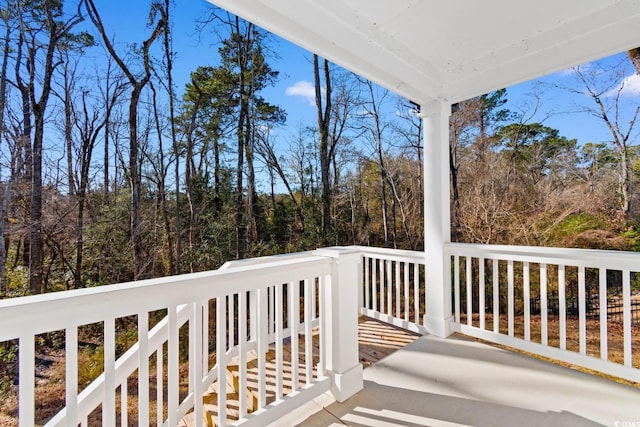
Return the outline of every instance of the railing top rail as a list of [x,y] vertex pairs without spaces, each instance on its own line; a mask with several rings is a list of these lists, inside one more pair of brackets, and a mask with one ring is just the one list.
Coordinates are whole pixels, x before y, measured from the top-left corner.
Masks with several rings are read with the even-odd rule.
[[464,256],[480,256],[485,258],[510,259],[517,261],[524,261],[564,265],[569,266],[599,267],[616,270],[640,271],[640,253],[623,251],[569,248],[522,246],[495,245],[460,243],[446,243],[445,248],[445,253],[451,256],[455,255]]
[[14,339],[26,334],[37,334],[49,331],[60,330],[73,326],[94,323],[109,318],[116,318],[138,313],[144,310],[151,311],[194,301],[204,300],[256,289],[274,284],[284,283],[296,278],[291,273],[301,273],[305,275],[324,274],[329,272],[330,260],[325,257],[310,255],[253,265],[241,266],[232,269],[211,271],[110,285],[93,288],[9,299],[0,301],[0,341]]
[[293,253],[272,255],[254,258],[248,258],[244,259],[227,261],[218,270],[226,270],[232,268],[244,267],[252,265],[263,265],[275,262],[286,262],[298,259],[306,258],[312,255],[314,251],[305,251]]
[[425,263],[425,253],[421,251],[401,250],[397,249],[360,246],[353,246],[367,256],[378,257],[387,259],[400,260],[421,263]]

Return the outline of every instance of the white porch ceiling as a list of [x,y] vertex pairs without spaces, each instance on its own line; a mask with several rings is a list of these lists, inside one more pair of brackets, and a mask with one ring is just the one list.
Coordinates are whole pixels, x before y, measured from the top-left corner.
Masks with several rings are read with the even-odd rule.
[[640,0],[542,0],[530,1],[508,0],[447,0],[443,1],[425,0],[208,0],[227,10],[420,104],[439,99],[455,102],[626,50],[640,46]]

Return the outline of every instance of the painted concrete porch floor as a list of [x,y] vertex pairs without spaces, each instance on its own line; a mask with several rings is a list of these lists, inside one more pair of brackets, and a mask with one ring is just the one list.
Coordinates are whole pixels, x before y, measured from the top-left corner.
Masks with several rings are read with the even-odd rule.
[[344,403],[336,403],[329,395],[324,395],[291,413],[271,426],[321,426],[334,427],[344,425],[357,426],[448,426],[595,426],[640,427],[640,390],[581,372],[458,337],[443,339],[432,336],[423,336],[364,370],[364,389]]

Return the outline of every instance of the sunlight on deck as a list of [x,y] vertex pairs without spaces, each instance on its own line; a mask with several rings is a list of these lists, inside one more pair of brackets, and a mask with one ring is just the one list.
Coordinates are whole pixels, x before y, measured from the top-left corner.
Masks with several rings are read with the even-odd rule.
[[526,426],[556,425],[571,426],[611,426],[640,420],[640,390],[606,380],[602,378],[459,337],[444,339],[426,335],[418,339],[364,370],[364,390],[345,402],[340,404],[327,398],[316,399],[314,407],[310,405],[290,418],[279,420],[277,426],[335,426],[340,425],[363,426]]
[[[364,367],[370,366],[417,339],[420,335],[362,316],[359,320],[358,335],[360,360]],[[227,423],[233,423],[239,419],[239,394],[238,361],[234,359],[228,366],[226,381]],[[247,361],[247,398],[249,413],[258,407],[258,364],[255,352],[251,352],[250,356]],[[277,374],[275,345],[272,344],[266,356],[266,382],[267,386],[266,399],[267,404],[273,403],[276,399],[276,378]],[[291,349],[291,339],[286,339],[283,346],[283,362],[282,371],[283,391],[285,395],[291,392],[293,387]],[[205,425],[214,426],[218,415],[216,384],[214,382],[204,397]],[[297,387],[304,387],[307,380],[307,371],[305,367],[306,358],[305,354],[306,348],[303,334],[299,338],[298,366],[300,366]],[[310,374],[310,378],[316,378],[317,374],[316,366],[319,360],[319,335],[316,327],[313,334],[312,352],[313,368]],[[185,427],[195,425],[192,412],[181,420],[179,426]]]

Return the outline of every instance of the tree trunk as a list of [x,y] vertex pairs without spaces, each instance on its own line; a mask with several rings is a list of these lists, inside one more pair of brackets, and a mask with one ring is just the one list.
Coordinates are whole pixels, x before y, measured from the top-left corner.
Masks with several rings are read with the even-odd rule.
[[[172,144],[172,148],[175,154],[175,198],[175,243],[173,267],[173,274],[178,274],[180,269],[181,249],[181,222],[180,199],[180,161],[175,115],[175,95],[173,77],[173,60],[172,43],[169,19],[170,19],[170,0],[165,0],[164,5],[164,11],[166,22],[164,30],[164,52],[166,63],[167,88],[169,100],[169,114]],[[168,240],[171,241],[170,235]]]
[[142,245],[140,215],[141,187],[141,179],[139,169],[137,132],[137,110],[140,94],[142,87],[136,85],[132,91],[130,100],[129,115],[129,135],[130,139],[129,150],[129,175],[131,194],[131,204],[130,221],[131,237],[133,248],[134,280],[141,279],[143,274],[142,253]]
[[7,281],[5,267],[6,264],[7,250],[4,234],[7,212],[11,198],[11,194],[14,177],[14,171],[12,170],[10,178],[7,182],[0,210],[0,297],[6,296],[7,289],[6,286]]
[[30,256],[29,262],[30,274],[29,286],[31,294],[37,294],[41,293],[43,288],[42,275],[43,270],[42,237],[42,153],[44,117],[42,113],[35,113],[34,107],[35,129],[32,153],[32,180],[31,189],[30,212],[29,250]]
[[156,128],[156,132],[158,140],[158,148],[159,164],[157,168],[157,183],[161,214],[164,231],[163,246],[166,245],[168,253],[166,256],[169,262],[169,274],[172,275],[176,274],[173,245],[171,234],[169,215],[167,204],[166,189],[166,174],[168,169],[165,165],[162,131],[160,124],[160,119],[157,106],[156,92],[152,85],[153,101],[153,109]]
[[90,19],[97,28],[110,55],[114,59],[129,81],[132,87],[129,109],[129,177],[131,192],[130,228],[133,251],[134,281],[144,277],[143,265],[142,242],[140,216],[140,206],[142,185],[141,181],[138,154],[137,121],[139,99],[142,91],[151,78],[151,69],[149,49],[166,24],[165,16],[158,19],[151,35],[142,44],[143,74],[141,78],[135,76],[116,52],[106,32],[93,0],[86,0],[85,3]]
[[[193,188],[194,180],[194,163],[193,159],[194,145],[194,141],[193,136],[195,131],[197,114],[202,100],[202,92],[199,91],[197,84],[193,82],[195,88],[198,89],[198,95],[194,103],[189,125],[186,136],[186,140],[185,175],[185,190],[189,211],[189,227],[188,231],[189,237],[189,250],[193,251],[197,244],[197,226],[196,211]],[[190,272],[195,272],[195,266],[192,260],[189,265]],[[189,259],[193,260],[193,256]]]
[[382,159],[381,143],[382,142],[378,141],[378,156],[379,178],[380,186],[381,208],[382,222],[384,237],[384,247],[389,249],[390,245],[389,233],[388,216],[388,204],[386,190],[386,183],[387,179],[386,175],[386,171],[383,158]]
[[630,201],[631,197],[629,189],[629,171],[628,152],[626,144],[620,147],[620,154],[621,158],[620,171],[619,187],[621,196],[621,210],[625,220],[628,217],[630,209]]
[[254,164],[253,135],[251,124],[251,120],[247,119],[247,128],[244,134],[248,135],[245,142],[245,155],[247,167],[247,230],[247,247],[250,248],[250,243],[260,240],[256,219],[256,203],[255,174]]
[[216,212],[220,212],[222,208],[221,189],[221,177],[222,171],[220,157],[220,145],[217,137],[213,142],[214,164],[214,207]]
[[[452,236],[454,242],[460,241],[461,234],[460,203],[458,179],[457,150],[457,141],[453,141],[449,146],[449,164],[451,179],[453,204],[452,221]],[[456,139],[456,136],[452,137]]]
[[323,110],[319,63],[318,55],[313,54],[313,60],[315,91],[315,99],[317,114],[317,122],[319,141],[319,150],[321,177],[321,200],[322,242],[325,246],[328,244],[331,227],[330,217],[331,199],[330,168],[331,164],[329,142],[329,134],[331,103],[331,84],[328,61],[324,59],[323,64],[325,83],[325,105]]
[[[6,279],[5,270],[7,253],[4,233],[5,229],[7,211],[11,196],[11,190],[15,174],[14,162],[15,160],[15,153],[11,153],[11,159],[10,176],[6,186],[0,210],[0,297],[6,296]],[[8,62],[10,47],[9,41],[11,33],[7,13],[4,17],[5,33],[2,62],[0,70],[0,147],[5,135],[5,112]]]
[[245,257],[246,238],[246,227],[244,219],[243,175],[244,167],[244,122],[246,119],[246,110],[241,101],[237,142],[237,154],[236,177],[236,237],[236,259],[242,259]]
[[[240,107],[239,111],[237,133],[237,153],[236,178],[236,259],[245,259],[247,246],[247,226],[244,213],[245,209],[244,202],[243,188],[244,158],[244,154],[248,145],[249,133],[250,128],[249,123],[249,102],[250,92],[247,86],[247,81],[245,73],[247,72],[247,47],[242,45],[242,40],[239,36],[240,32],[240,22],[238,17],[236,17],[234,30],[237,35],[237,65],[239,70],[238,95]],[[247,31],[251,32],[251,26]]]
[[[37,53],[40,48],[45,49],[45,57],[41,58],[43,70],[39,80],[40,96],[36,99],[36,86],[34,82],[36,70],[34,66],[27,66],[29,74],[29,82],[27,86],[34,120],[34,133],[31,164],[32,173],[31,177],[30,232],[30,253],[29,264],[30,270],[29,287],[32,294],[42,293],[43,287],[43,276],[42,203],[42,157],[45,117],[51,90],[51,83],[54,71],[58,64],[54,62],[54,55],[59,43],[81,19],[80,15],[75,15],[66,22],[60,22],[53,15],[55,5],[44,4],[42,12],[44,16],[42,23],[48,33],[48,42],[43,46],[29,45],[27,60],[31,64],[38,63]],[[26,31],[23,27],[22,31]]]
[[73,162],[73,150],[72,152],[73,144],[72,139],[73,121],[72,123],[73,109],[72,102],[70,98],[71,94],[71,83],[68,79],[69,77],[65,69],[65,93],[63,101],[64,105],[64,112],[65,122],[64,126],[65,146],[67,166],[68,182],[68,194],[74,194],[76,193],[74,181]]

